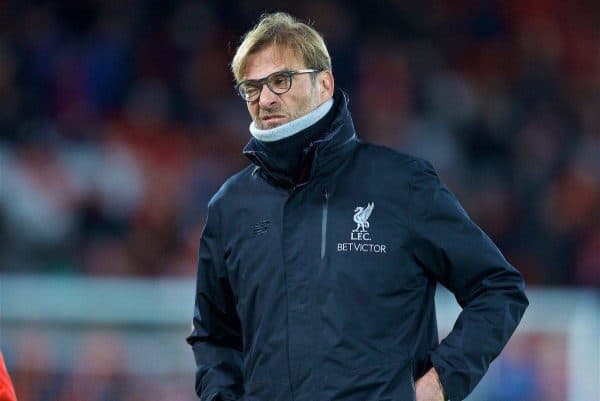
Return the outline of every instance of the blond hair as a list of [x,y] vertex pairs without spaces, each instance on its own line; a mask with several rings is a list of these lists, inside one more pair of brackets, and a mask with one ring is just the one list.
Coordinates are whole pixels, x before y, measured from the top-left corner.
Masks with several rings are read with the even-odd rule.
[[305,62],[305,67],[321,70],[331,70],[331,59],[322,36],[312,27],[283,12],[268,14],[263,14],[257,25],[245,34],[241,43],[238,47],[231,63],[231,67],[236,83],[240,82],[245,71],[247,57],[251,54],[255,53],[270,45],[283,49],[290,49]]

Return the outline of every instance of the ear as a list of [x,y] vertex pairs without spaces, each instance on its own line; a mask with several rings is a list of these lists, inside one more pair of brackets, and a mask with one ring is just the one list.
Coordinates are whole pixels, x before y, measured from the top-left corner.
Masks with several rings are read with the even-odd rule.
[[329,69],[318,73],[318,80],[320,84],[320,92],[321,100],[324,101],[332,97],[334,92],[334,78],[332,73]]

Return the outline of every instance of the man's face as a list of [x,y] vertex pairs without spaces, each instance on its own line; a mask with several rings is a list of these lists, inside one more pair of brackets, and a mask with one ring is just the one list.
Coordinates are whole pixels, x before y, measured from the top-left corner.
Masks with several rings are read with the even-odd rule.
[[[293,76],[291,88],[288,92],[279,95],[272,92],[265,83],[257,101],[247,102],[248,110],[257,127],[261,129],[269,129],[279,126],[304,115],[316,108],[323,101],[323,94],[322,85],[319,79],[315,80],[310,76],[313,74],[298,74]],[[274,72],[285,70],[298,70],[307,68],[304,63],[293,51],[285,50],[270,45],[252,54],[248,55],[243,80],[255,80],[263,78]]]

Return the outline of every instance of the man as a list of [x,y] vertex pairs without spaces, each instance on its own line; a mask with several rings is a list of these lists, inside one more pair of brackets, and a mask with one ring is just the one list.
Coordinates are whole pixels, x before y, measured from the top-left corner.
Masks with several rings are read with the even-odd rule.
[[[238,90],[253,118],[249,129],[253,137],[243,151],[253,164],[230,178],[211,200],[200,246],[193,330],[187,341],[192,345],[197,365],[196,390],[201,400],[289,401],[422,401],[461,400],[470,393],[514,331],[528,303],[520,274],[507,262],[488,237],[469,218],[452,194],[441,184],[431,165],[422,160],[358,140],[348,109],[347,95],[335,89],[330,57],[322,38],[315,30],[284,13],[268,14],[245,36],[231,63]],[[450,335],[439,345],[434,307],[434,292],[438,281],[451,290],[463,309]]]

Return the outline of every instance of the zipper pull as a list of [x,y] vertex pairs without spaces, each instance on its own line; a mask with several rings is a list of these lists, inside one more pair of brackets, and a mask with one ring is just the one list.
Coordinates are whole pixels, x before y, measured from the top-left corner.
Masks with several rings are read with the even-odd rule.
[[325,200],[328,200],[328,191],[327,187],[323,187],[322,191],[323,197],[324,195]]

